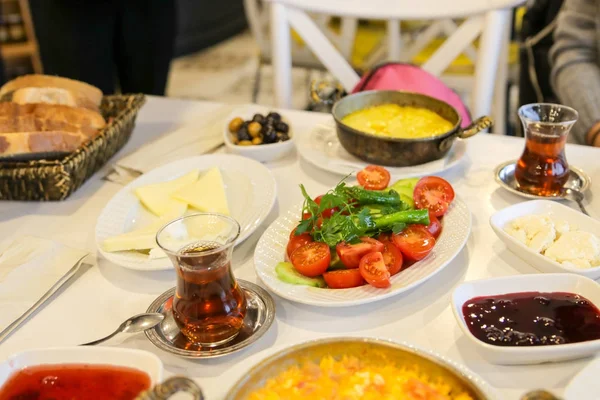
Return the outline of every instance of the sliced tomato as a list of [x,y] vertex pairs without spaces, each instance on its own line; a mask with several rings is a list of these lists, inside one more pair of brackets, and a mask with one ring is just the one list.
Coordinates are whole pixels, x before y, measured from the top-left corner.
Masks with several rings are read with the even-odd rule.
[[413,198],[416,209],[428,209],[437,217],[443,216],[446,212],[455,195],[454,191],[450,183],[442,178],[434,176],[429,176],[420,179],[417,183],[413,193]]
[[343,270],[337,270],[329,272],[324,272],[323,277],[329,288],[338,289],[352,288],[364,285],[365,281],[362,276],[358,269],[347,269]]
[[302,220],[306,220],[311,218],[311,214],[306,212],[302,214]]
[[390,278],[390,274],[384,262],[383,256],[381,252],[372,252],[367,254],[360,260],[359,271],[363,278],[370,284],[375,287],[384,288],[391,286]]
[[389,240],[383,240],[384,249],[382,253],[384,262],[387,268],[391,275],[395,275],[402,269],[403,263],[403,257],[401,252],[396,245],[395,245]]
[[417,261],[426,257],[432,250],[435,244],[435,239],[423,225],[410,225],[400,233],[392,235],[392,241],[398,248],[406,259],[413,261]]
[[[324,210],[321,214],[321,217],[325,219],[331,218],[338,210],[339,212],[339,208],[335,207],[331,208],[329,208]],[[320,206],[323,195],[321,195],[314,199],[315,203]]]
[[426,226],[426,229],[431,233],[433,237],[437,239],[440,233],[441,233],[442,227],[440,220],[433,214],[431,210],[429,210],[429,216],[430,224]]
[[315,277],[324,273],[329,266],[331,259],[331,255],[329,247],[325,243],[319,242],[311,242],[296,249],[290,256],[290,260],[297,271],[306,276],[311,277]]
[[358,268],[361,259],[365,254],[376,251],[382,251],[384,247],[382,243],[375,239],[367,237],[360,237],[361,243],[354,244],[350,244],[343,242],[339,243],[336,247],[336,251],[343,264],[348,268]]
[[357,178],[359,185],[369,190],[381,190],[385,189],[388,185],[390,181],[390,174],[388,170],[383,167],[374,165],[369,165],[366,167],[357,174]]
[[290,239],[287,245],[286,252],[289,259],[293,252],[298,248],[306,244],[313,242],[313,238],[307,233],[303,233],[299,235],[295,235],[295,228],[290,235]]

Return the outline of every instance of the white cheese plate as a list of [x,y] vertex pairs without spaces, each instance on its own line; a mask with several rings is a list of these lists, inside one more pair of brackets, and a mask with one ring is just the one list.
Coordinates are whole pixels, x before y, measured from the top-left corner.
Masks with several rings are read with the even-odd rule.
[[295,285],[284,282],[279,279],[275,271],[276,264],[281,261],[285,261],[285,253],[290,233],[299,222],[302,206],[298,205],[281,214],[279,218],[270,225],[259,240],[254,255],[255,270],[259,278],[273,293],[292,301],[305,304],[324,307],[342,307],[368,303],[384,299],[407,291],[423,283],[444,269],[458,254],[464,246],[469,236],[471,228],[471,214],[466,204],[457,196],[444,216],[442,224],[443,228],[431,253],[422,260],[392,276],[390,288],[381,289],[368,285],[347,289],[340,289],[318,288],[301,285]]
[[540,271],[547,273],[562,273],[567,272],[582,275],[592,279],[600,279],[600,267],[596,267],[585,269],[565,266],[531,249],[505,231],[507,225],[517,218],[528,215],[547,215],[555,219],[565,221],[579,230],[589,232],[600,238],[600,222],[556,201],[544,200],[532,200],[519,203],[496,212],[490,219],[490,224],[498,237],[505,243],[509,250]]
[[116,264],[133,270],[166,270],[174,268],[168,258],[151,258],[147,253],[136,251],[107,252],[102,249],[102,244],[105,239],[144,227],[157,219],[140,202],[134,193],[135,188],[145,185],[173,180],[197,168],[201,173],[213,167],[219,168],[223,179],[231,217],[237,220],[241,227],[241,233],[235,244],[241,243],[250,236],[269,214],[276,200],[276,182],[269,169],[259,162],[240,156],[220,155],[205,155],[188,158],[162,166],[142,175],[120,190],[108,203],[99,216],[96,226],[96,243],[98,250],[103,257]]

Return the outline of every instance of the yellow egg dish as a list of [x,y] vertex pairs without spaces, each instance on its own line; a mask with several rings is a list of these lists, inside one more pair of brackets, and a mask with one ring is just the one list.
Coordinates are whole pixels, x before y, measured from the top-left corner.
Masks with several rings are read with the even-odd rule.
[[343,356],[339,361],[327,355],[318,364],[311,361],[292,366],[278,375],[267,380],[263,388],[250,394],[249,400],[275,400],[279,399],[294,400],[299,399],[388,400],[473,400],[467,392],[453,390],[451,385],[439,378],[434,379],[430,377],[416,366],[399,366],[390,361],[382,362],[371,362],[352,356]]
[[411,139],[424,138],[437,136],[445,133],[451,130],[454,125],[436,113],[428,109],[409,106],[402,106],[395,104],[383,104],[353,112],[342,118],[342,122],[346,125],[359,131],[383,137]]

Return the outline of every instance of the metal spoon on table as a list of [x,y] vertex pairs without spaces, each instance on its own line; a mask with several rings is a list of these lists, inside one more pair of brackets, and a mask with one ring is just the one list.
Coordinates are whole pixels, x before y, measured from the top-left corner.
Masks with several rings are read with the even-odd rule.
[[566,188],[562,193],[564,198],[568,199],[577,203],[582,213],[586,215],[591,216],[590,215],[585,208],[583,204],[584,196],[584,194],[580,191],[569,188]]
[[139,314],[132,317],[123,322],[113,333],[103,338],[90,342],[82,344],[82,346],[87,346],[99,344],[115,336],[120,333],[138,333],[154,327],[163,321],[165,315],[158,313],[142,313],[144,314]]

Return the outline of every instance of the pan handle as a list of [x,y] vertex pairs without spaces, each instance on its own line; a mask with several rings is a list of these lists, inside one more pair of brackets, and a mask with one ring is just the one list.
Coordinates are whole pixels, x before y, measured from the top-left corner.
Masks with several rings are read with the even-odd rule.
[[176,393],[179,392],[184,392],[190,394],[194,400],[204,400],[204,396],[202,391],[198,385],[192,380],[188,378],[179,376],[175,376],[170,378],[163,382],[139,394],[135,400],[166,400]]
[[469,125],[465,128],[459,128],[457,132],[454,134],[441,141],[438,147],[440,151],[447,151],[451,147],[454,140],[458,137],[462,139],[466,139],[475,135],[481,131],[485,130],[489,128],[494,124],[491,118],[486,116],[484,116],[475,120]]
[[487,116],[483,116],[473,121],[470,125],[463,129],[459,129],[458,137],[462,139],[466,139],[473,136],[481,131],[485,130],[489,128],[493,125],[493,120]]

